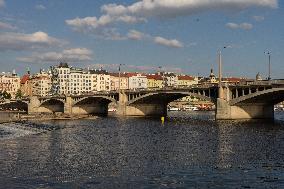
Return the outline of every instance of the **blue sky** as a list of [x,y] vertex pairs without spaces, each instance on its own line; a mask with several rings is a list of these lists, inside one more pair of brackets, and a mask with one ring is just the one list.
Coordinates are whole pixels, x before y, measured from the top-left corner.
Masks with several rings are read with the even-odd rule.
[[22,74],[29,66],[34,73],[41,68],[47,68],[51,65],[55,65],[60,61],[68,61],[72,66],[103,68],[110,70],[116,70],[119,64],[125,64],[122,69],[126,71],[135,71],[155,72],[160,65],[164,71],[174,71],[196,75],[208,75],[211,68],[217,69],[217,51],[225,45],[229,48],[223,49],[224,71],[224,76],[255,77],[256,73],[260,72],[263,78],[267,77],[268,63],[268,58],[263,51],[270,50],[272,55],[272,78],[284,78],[284,68],[283,64],[284,56],[284,21],[283,1],[271,0],[147,0],[140,1],[128,0],[38,0],[0,0],[0,58],[1,71],[9,71],[13,69]]

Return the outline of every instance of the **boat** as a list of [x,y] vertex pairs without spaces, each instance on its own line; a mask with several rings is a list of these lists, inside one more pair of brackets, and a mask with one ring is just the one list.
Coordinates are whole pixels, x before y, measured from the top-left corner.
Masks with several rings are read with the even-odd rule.
[[180,109],[176,107],[170,107],[169,106],[168,111],[179,111]]
[[114,108],[110,108],[109,107],[108,112],[113,112],[118,111]]

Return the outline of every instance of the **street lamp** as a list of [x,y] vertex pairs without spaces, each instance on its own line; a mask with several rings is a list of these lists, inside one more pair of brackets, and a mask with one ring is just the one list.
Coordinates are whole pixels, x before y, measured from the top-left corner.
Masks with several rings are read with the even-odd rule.
[[121,86],[120,76],[121,72],[120,74],[121,69],[121,65],[122,66],[126,64],[119,64],[118,70],[119,72],[119,81],[118,85],[119,83],[118,91],[120,94],[120,84]]
[[[219,98],[224,98],[223,94],[222,81],[222,49],[219,49],[218,54],[218,62],[219,74],[218,72],[219,81],[218,85],[219,91],[218,89]],[[227,46],[224,46],[223,49],[227,48]]]
[[268,78],[266,79],[271,80],[271,51],[265,51],[264,54],[267,55],[268,55]]
[[[164,75],[164,71],[162,74],[162,82],[163,86],[162,86],[164,90],[165,86]],[[157,67],[159,68],[160,72],[162,72],[162,66]]]

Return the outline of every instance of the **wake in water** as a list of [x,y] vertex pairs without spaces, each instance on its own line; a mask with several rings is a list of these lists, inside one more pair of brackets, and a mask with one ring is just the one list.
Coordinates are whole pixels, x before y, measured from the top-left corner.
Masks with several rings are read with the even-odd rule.
[[32,123],[28,122],[13,122],[11,123],[6,123],[0,124],[0,140],[7,139],[11,139],[28,135],[31,135],[40,133],[44,132],[58,129],[58,126],[49,125]]

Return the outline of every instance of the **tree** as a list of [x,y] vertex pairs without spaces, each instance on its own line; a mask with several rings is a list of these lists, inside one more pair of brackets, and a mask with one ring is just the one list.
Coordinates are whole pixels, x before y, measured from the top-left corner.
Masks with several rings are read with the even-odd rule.
[[22,91],[19,89],[18,89],[15,96],[16,99],[19,99],[23,97]]
[[3,98],[6,99],[11,99],[11,94],[6,91],[5,90],[2,94]]

